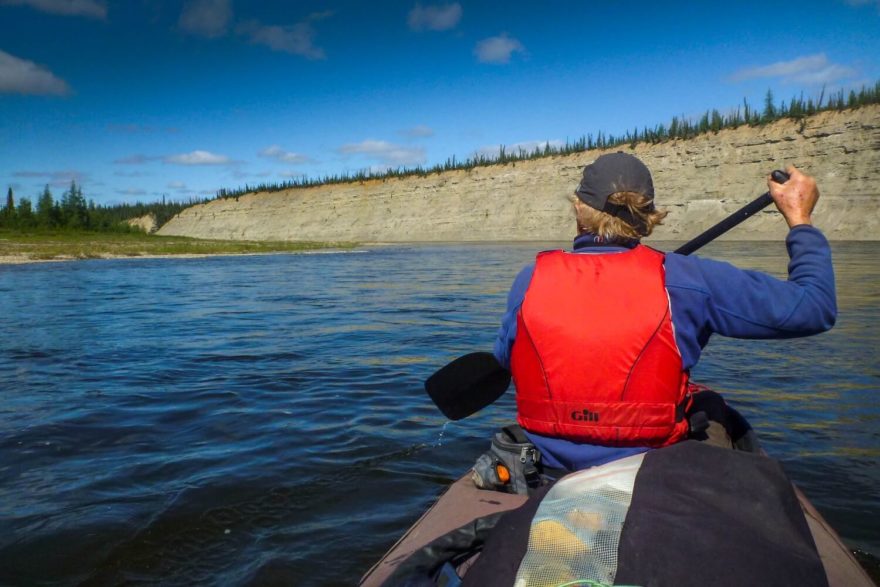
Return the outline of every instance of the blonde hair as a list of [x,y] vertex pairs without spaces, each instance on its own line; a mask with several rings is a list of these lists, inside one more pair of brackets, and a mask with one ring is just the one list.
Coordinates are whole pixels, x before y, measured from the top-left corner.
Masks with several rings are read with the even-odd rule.
[[652,205],[652,200],[637,192],[617,192],[608,197],[608,201],[614,204],[626,207],[636,222],[634,226],[620,218],[604,212],[596,210],[583,202],[577,196],[573,197],[578,233],[589,233],[600,236],[609,241],[624,239],[637,239],[650,235],[656,225],[660,225],[668,212],[654,209]]

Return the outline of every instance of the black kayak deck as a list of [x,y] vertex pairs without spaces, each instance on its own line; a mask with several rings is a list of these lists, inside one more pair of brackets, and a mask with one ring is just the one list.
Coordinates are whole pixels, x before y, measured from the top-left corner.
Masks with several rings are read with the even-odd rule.
[[[470,470],[446,490],[438,499],[369,571],[363,577],[359,583],[360,587],[377,587],[383,584],[396,568],[414,552],[441,536],[480,517],[510,510],[520,506],[526,501],[526,496],[481,490],[473,486]],[[795,491],[826,573],[830,587],[874,587],[874,583],[831,527],[796,486]]]

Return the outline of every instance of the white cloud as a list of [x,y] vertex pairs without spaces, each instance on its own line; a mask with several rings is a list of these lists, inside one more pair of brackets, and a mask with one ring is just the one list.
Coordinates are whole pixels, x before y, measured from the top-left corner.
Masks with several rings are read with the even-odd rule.
[[50,185],[61,187],[69,187],[71,183],[75,181],[77,185],[81,187],[84,182],[88,180],[89,176],[88,174],[75,170],[53,171]]
[[[530,154],[537,149],[543,150],[547,144],[552,148],[560,148],[564,146],[564,142],[560,140],[545,140],[541,141],[527,141],[519,142],[503,146],[507,155]],[[485,146],[480,148],[475,151],[475,155],[490,158],[496,158],[499,154],[500,146],[494,145],[492,146]]]
[[56,76],[49,70],[31,61],[19,58],[0,50],[0,93],[9,93],[39,95],[66,95],[70,93],[70,89],[67,83]]
[[189,0],[184,6],[178,22],[179,29],[191,34],[208,38],[215,38],[225,35],[228,29],[232,16],[231,0]]
[[305,178],[307,175],[301,172],[290,171],[287,171],[277,174],[281,177],[292,179],[298,179]]
[[147,191],[141,188],[126,188],[124,189],[120,189],[116,190],[116,193],[127,196],[142,196],[147,195]]
[[292,152],[285,151],[278,145],[272,145],[262,150],[258,153],[258,156],[275,160],[283,163],[298,164],[310,162],[310,158],[304,155]]
[[[299,55],[311,60],[320,60],[326,58],[324,50],[314,45],[315,30],[309,22],[303,22],[288,26],[268,25],[263,25],[255,21],[250,21],[237,26],[237,33],[248,37],[251,43],[264,45],[275,51]],[[324,19],[325,15],[317,15]]]
[[107,15],[107,9],[105,3],[94,0],[0,0],[0,5],[6,5],[10,6],[19,5],[28,6],[40,11],[48,13],[66,16],[82,16],[99,19],[105,19]]
[[200,150],[196,150],[192,152],[167,156],[162,160],[166,163],[191,166],[206,165],[228,165],[234,162],[229,157],[212,153],[207,151]]
[[401,131],[400,132],[401,135],[411,138],[425,138],[433,136],[435,134],[433,129],[425,125],[418,125]]
[[187,184],[181,181],[172,181],[167,184],[166,188],[174,191],[177,196],[181,196],[196,193],[196,190],[187,186]]
[[426,159],[424,148],[399,146],[385,141],[366,140],[359,143],[346,144],[339,148],[339,152],[343,154],[358,154],[378,160],[384,166],[396,166],[419,165],[425,163]]
[[525,48],[519,40],[510,37],[505,33],[498,36],[485,39],[479,42],[475,47],[474,52],[479,62],[485,63],[502,64],[510,63],[509,62],[513,53],[525,53]]
[[854,68],[830,62],[824,52],[814,55],[799,57],[793,60],[776,62],[768,65],[745,68],[734,73],[730,78],[734,82],[760,78],[779,78],[784,83],[797,83],[815,85],[829,84],[858,74]]
[[79,186],[90,176],[82,172],[74,170],[48,171],[18,171],[13,173],[13,177],[30,178],[45,178],[52,187],[69,187],[71,181],[75,181]]
[[462,9],[460,4],[456,2],[451,4],[424,6],[417,4],[410,12],[408,16],[408,24],[411,29],[418,31],[425,30],[442,31],[454,28],[459,22],[462,16]]

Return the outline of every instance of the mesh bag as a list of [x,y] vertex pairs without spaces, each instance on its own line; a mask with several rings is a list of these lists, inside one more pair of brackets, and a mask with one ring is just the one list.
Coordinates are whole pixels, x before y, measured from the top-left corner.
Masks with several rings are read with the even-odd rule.
[[528,548],[517,573],[515,587],[556,587],[562,585],[612,585],[617,571],[617,554],[620,535],[632,497],[635,478],[643,459],[644,453],[569,475],[556,483],[539,505],[530,529]]

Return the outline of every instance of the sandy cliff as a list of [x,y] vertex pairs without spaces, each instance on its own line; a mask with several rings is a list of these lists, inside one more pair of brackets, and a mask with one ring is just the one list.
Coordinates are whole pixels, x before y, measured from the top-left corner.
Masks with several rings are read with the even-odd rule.
[[132,227],[137,228],[149,234],[156,232],[158,228],[156,217],[151,213],[139,217],[126,220],[125,223]]
[[[276,240],[350,240],[367,242],[424,241],[569,240],[575,227],[566,197],[577,185],[583,167],[603,152],[591,152],[401,179],[378,180],[267,193],[253,193],[234,199],[217,200],[185,210],[161,228],[158,234],[223,239]],[[670,210],[665,224],[652,239],[687,239],[766,191],[764,176],[771,170],[792,162],[817,177],[822,195],[813,220],[833,240],[880,240],[880,105],[850,111],[821,113],[801,122],[785,120],[759,128],[740,127],[688,140],[613,149],[631,152],[641,158],[653,172],[658,204]],[[728,239],[755,240],[783,237],[786,223],[775,210],[759,214],[727,235]]]

